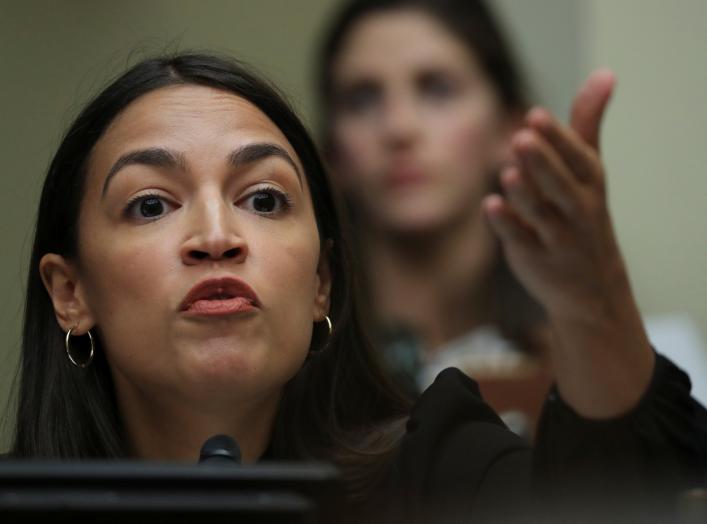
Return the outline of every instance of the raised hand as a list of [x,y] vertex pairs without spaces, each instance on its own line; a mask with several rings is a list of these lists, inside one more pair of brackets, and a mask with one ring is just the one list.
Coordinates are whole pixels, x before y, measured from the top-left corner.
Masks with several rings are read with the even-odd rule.
[[563,126],[546,110],[537,107],[528,113],[524,127],[513,136],[512,147],[516,163],[502,172],[500,181],[506,196],[492,195],[483,201],[484,211],[492,228],[500,239],[508,261],[516,276],[545,308],[557,339],[557,347],[553,354],[559,389],[565,400],[583,415],[603,418],[617,415],[633,407],[643,393],[650,379],[653,365],[653,356],[632,294],[626,269],[616,241],[607,205],[604,168],[599,153],[599,132],[601,121],[615,84],[613,75],[606,70],[592,74],[575,98],[569,127]]

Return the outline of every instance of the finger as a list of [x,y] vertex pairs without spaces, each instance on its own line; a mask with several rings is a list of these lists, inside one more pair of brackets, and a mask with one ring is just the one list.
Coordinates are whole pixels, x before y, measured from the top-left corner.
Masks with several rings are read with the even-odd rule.
[[567,216],[572,216],[576,208],[577,192],[577,184],[570,170],[557,153],[543,137],[530,130],[523,130],[516,135],[513,142],[514,150],[521,161],[524,172],[538,189],[539,193],[538,197],[542,200],[549,201]]
[[581,138],[597,151],[599,150],[599,133],[602,116],[610,98],[615,84],[615,78],[612,72],[605,70],[598,70],[591,74],[576,96],[571,111],[570,125]]
[[497,194],[493,194],[484,198],[482,202],[482,208],[485,216],[491,228],[503,243],[510,243],[518,245],[528,249],[537,248],[539,245],[538,238],[530,227],[515,213],[513,209],[503,197]]
[[531,227],[544,246],[551,247],[558,236],[558,224],[561,219],[556,209],[541,196],[538,191],[518,168],[508,168],[501,174],[501,184],[506,193],[508,202],[520,219]]
[[557,153],[560,158],[575,177],[584,182],[593,181],[602,171],[597,167],[598,159],[595,150],[586,143],[577,133],[574,129],[562,125],[553,115],[543,108],[538,107],[531,110],[526,117],[526,121],[531,128],[540,134]]

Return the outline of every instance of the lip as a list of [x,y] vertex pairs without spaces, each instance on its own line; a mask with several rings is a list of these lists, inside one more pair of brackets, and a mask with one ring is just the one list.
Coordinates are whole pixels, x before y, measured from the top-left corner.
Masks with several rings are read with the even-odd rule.
[[401,188],[412,186],[422,183],[426,180],[426,176],[423,170],[419,168],[410,166],[397,166],[389,170],[385,181],[387,186],[392,189]]
[[216,316],[229,315],[251,311],[256,308],[260,307],[260,301],[254,290],[245,282],[234,277],[223,277],[219,278],[210,278],[202,281],[193,286],[180,304],[179,311],[192,316]]

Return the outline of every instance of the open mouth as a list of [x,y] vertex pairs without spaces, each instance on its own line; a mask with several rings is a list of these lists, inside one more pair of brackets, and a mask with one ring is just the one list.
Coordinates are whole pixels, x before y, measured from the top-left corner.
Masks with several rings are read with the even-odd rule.
[[231,277],[216,279],[210,279],[203,281],[192,288],[180,305],[180,311],[194,315],[224,315],[244,312],[252,310],[259,306],[259,301],[257,295],[244,281]]
[[216,297],[211,297],[207,299],[201,299],[194,302],[185,310],[187,312],[199,315],[212,315],[238,313],[248,311],[254,309],[254,306],[250,300],[244,297],[229,297],[225,295],[219,295]]
[[208,300],[211,301],[222,300],[226,300],[230,299],[235,298],[232,294],[226,293],[216,293],[212,295],[211,295],[204,300]]

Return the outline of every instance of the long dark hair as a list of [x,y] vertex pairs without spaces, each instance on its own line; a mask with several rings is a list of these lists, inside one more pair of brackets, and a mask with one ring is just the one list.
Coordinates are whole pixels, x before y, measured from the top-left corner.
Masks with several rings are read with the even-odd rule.
[[[333,75],[334,65],[348,35],[361,20],[372,14],[401,10],[416,9],[426,13],[443,24],[450,32],[458,38],[477,59],[499,97],[503,108],[510,115],[522,115],[529,107],[529,86],[509,41],[493,12],[484,0],[352,0],[345,3],[334,16],[322,40],[316,74],[316,78],[320,101],[319,131],[324,150],[331,153],[332,141],[332,131],[331,127],[336,101],[336,96]],[[503,256],[500,253],[494,272],[494,307],[501,331],[506,337],[517,342],[520,347],[531,352],[542,348],[543,342],[536,338],[536,328],[546,321],[541,307],[526,291],[511,272]],[[501,192],[500,184],[495,180],[489,184],[488,192]],[[356,203],[348,201],[348,206],[355,218]]]
[[63,351],[63,333],[56,321],[52,304],[40,278],[39,263],[42,256],[54,252],[70,259],[78,257],[78,215],[85,184],[86,166],[94,145],[117,115],[140,96],[163,87],[184,84],[204,85],[232,93],[253,103],[283,132],[303,164],[311,193],[322,250],[328,258],[333,276],[329,313],[335,328],[322,351],[322,335],[313,337],[313,355],[286,386],[271,442],[272,455],[278,458],[319,458],[341,462],[354,476],[370,474],[370,465],[394,448],[394,430],[408,408],[382,373],[365,331],[355,295],[357,285],[348,246],[346,228],[315,145],[299,119],[276,90],[237,61],[207,55],[187,54],[144,60],[120,76],[86,106],[68,130],[48,170],[41,197],[27,287],[14,456],[66,459],[126,457],[127,449],[108,364],[100,349],[91,367],[83,371],[69,364]]

